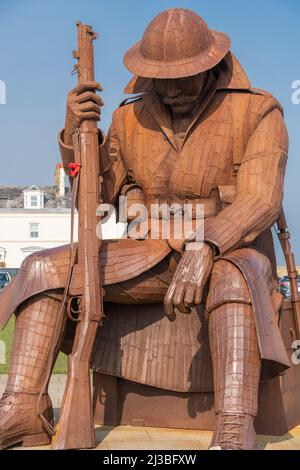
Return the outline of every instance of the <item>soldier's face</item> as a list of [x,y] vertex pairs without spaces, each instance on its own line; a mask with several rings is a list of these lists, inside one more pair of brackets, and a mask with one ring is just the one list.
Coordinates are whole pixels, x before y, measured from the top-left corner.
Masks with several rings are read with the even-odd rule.
[[205,85],[207,75],[206,73],[202,73],[195,76],[176,79],[153,79],[154,89],[166,106],[169,106],[174,114],[185,114],[190,112],[193,110],[196,101],[199,97]]

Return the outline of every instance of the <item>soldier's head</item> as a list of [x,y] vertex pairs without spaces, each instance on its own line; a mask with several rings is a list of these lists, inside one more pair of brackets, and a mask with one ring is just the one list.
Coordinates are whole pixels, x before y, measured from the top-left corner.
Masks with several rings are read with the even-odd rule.
[[142,39],[127,51],[124,57],[124,65],[136,76],[152,79],[155,90],[165,104],[171,107],[172,111],[177,114],[190,112],[203,89],[207,78],[207,71],[213,68],[223,59],[230,49],[230,39],[226,34],[211,30],[200,16],[188,9],[177,8],[164,11],[155,17],[146,28]]
[[204,87],[207,76],[206,71],[191,77],[169,79],[153,79],[154,89],[166,106],[169,106],[174,114],[185,114],[191,112]]

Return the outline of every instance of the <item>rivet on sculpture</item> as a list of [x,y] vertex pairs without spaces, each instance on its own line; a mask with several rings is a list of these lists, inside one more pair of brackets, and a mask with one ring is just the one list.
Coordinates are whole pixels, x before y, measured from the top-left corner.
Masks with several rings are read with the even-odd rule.
[[[299,339],[299,297],[295,283],[296,271],[282,206],[283,186],[288,149],[288,138],[280,103],[268,92],[253,88],[243,68],[230,50],[230,39],[226,34],[211,30],[198,15],[187,9],[176,8],[161,12],[146,28],[143,38],[124,54],[124,64],[134,75],[125,89],[125,93],[137,95],[126,100],[115,110],[107,139],[97,128],[102,100],[95,92],[102,89],[94,79],[92,41],[97,37],[90,27],[78,23],[78,49],[74,54],[79,84],[68,94],[65,127],[59,134],[59,144],[63,162],[70,175],[73,194],[73,212],[77,204],[80,223],[78,243],[36,253],[25,259],[17,276],[0,294],[0,323],[3,328],[11,316],[17,315],[6,391],[0,401],[0,449],[17,444],[36,446],[52,443],[53,448],[86,448],[95,446],[89,366],[97,372],[101,385],[116,378],[137,393],[143,388],[139,396],[145,406],[135,405],[135,415],[146,425],[161,422],[169,399],[182,403],[183,391],[192,404],[214,390],[213,435],[210,449],[253,449],[255,445],[254,421],[258,413],[259,384],[269,384],[268,379],[291,373],[295,382],[300,375],[288,352],[293,341],[283,334],[289,327]],[[197,228],[187,236],[153,236],[149,228],[136,239],[100,240],[96,237],[96,208],[100,202],[118,205],[118,196],[126,196],[129,207],[139,202],[149,209],[154,204],[189,205],[193,215],[198,204],[204,208],[204,242],[189,249],[197,238]],[[55,428],[48,388],[52,367],[60,349],[69,354],[68,382],[58,422]],[[271,228],[275,223],[287,261],[293,295],[291,302],[284,301],[279,293]],[[114,419],[127,424],[124,408],[130,415],[130,403],[125,401]],[[151,418],[146,411],[151,395],[158,397],[157,408],[151,408]],[[188,410],[185,417],[190,424],[198,416]],[[300,422],[299,408],[293,413],[295,421]],[[170,214],[169,223],[175,225],[175,216]],[[158,221],[164,218],[158,210]]]

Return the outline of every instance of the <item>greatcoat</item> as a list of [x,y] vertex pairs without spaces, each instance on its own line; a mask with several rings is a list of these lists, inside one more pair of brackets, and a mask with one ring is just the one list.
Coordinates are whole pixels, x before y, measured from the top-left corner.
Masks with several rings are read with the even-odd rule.
[[[235,57],[229,52],[224,60],[210,72],[199,108],[187,127],[174,132],[170,115],[153,90],[151,80],[134,77],[125,89],[127,93],[138,94],[137,98],[122,105],[114,112],[109,136],[100,143],[103,201],[114,202],[120,193],[130,195],[130,190],[137,187],[141,189],[147,205],[152,202],[204,202],[205,218],[204,239],[217,247],[218,251],[214,265],[225,259],[231,268],[232,277],[213,275],[205,297],[208,313],[224,302],[242,302],[252,304],[261,356],[274,377],[290,365],[278,324],[281,297],[277,290],[276,264],[271,229],[279,214],[283,196],[284,175],[288,149],[288,138],[281,105],[270,93],[252,88],[244,71]],[[128,291],[133,303],[161,302],[181,253],[184,240],[150,240],[122,240],[105,243],[102,255],[102,272],[107,292],[105,300],[132,303],[126,297]],[[38,252],[25,260],[17,277],[0,295],[0,323],[3,327],[11,315],[22,302],[38,292],[59,288],[65,285],[68,260],[68,247],[60,247],[56,249]],[[136,373],[134,377],[127,371],[116,372],[112,367],[111,373],[133,380],[164,388],[184,391],[188,390],[187,381],[183,385],[177,377],[176,385],[168,385]],[[64,164],[74,160],[73,149],[65,145],[63,130],[58,139]],[[239,282],[233,282],[237,271],[247,286],[246,292]],[[80,293],[80,274],[73,287],[74,292]],[[213,280],[219,278],[216,286]],[[123,287],[118,294],[118,286]]]

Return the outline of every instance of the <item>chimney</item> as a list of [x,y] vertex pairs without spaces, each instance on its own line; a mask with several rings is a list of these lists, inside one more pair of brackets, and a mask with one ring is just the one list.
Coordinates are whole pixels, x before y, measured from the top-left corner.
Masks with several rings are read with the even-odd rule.
[[65,194],[65,173],[64,168],[62,163],[58,163],[56,166],[54,176],[54,184],[57,198],[58,197],[63,197]]

